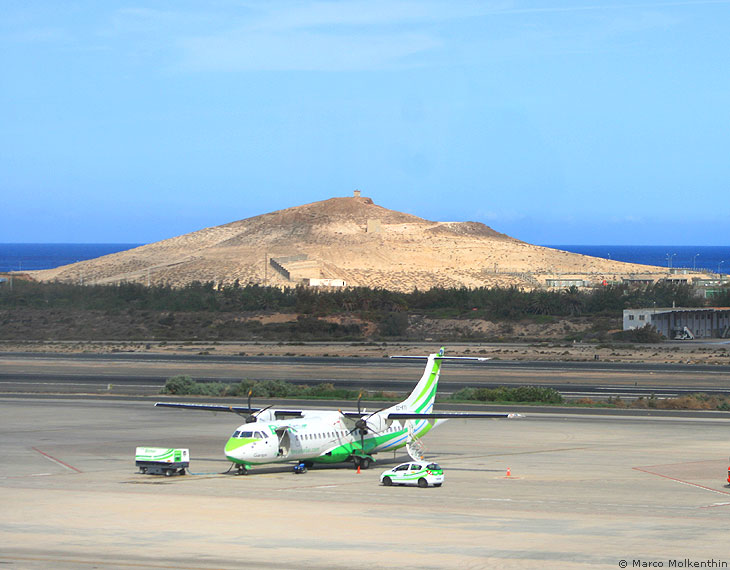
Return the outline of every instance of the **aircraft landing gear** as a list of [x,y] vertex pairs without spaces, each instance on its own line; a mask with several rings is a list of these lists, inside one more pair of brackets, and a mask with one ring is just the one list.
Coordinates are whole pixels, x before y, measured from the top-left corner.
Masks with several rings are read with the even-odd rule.
[[244,465],[237,465],[236,470],[236,475],[246,475],[248,474],[248,470],[246,466]]
[[364,470],[369,468],[372,460],[368,457],[364,457],[354,456],[353,461],[355,469],[360,468]]

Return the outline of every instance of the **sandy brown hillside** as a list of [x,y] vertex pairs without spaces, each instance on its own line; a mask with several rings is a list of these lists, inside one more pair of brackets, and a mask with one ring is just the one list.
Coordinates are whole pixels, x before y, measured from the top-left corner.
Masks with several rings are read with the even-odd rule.
[[595,283],[635,275],[660,275],[663,269],[589,257],[532,245],[496,232],[484,224],[472,222],[434,222],[378,206],[368,198],[356,196],[332,199],[278,211],[198,231],[127,251],[32,274],[36,279],[99,283],[129,281],[183,285],[192,281],[232,282],[289,285],[312,279],[344,280],[348,285],[377,287],[399,290],[426,289],[432,287],[515,285],[527,287],[545,286],[548,279],[574,277]]

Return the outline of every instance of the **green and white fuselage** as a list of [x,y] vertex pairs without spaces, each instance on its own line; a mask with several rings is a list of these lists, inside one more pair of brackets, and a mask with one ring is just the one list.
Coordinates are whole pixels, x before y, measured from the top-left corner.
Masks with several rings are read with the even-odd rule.
[[[157,402],[157,406],[237,413],[246,417],[248,421],[238,427],[225,445],[225,456],[244,471],[254,465],[295,461],[309,463],[336,463],[351,460],[357,465],[367,468],[376,453],[393,450],[407,446],[412,456],[418,440],[447,418],[509,418],[518,414],[468,413],[433,412],[442,361],[461,357],[445,357],[442,350],[438,353],[428,355],[427,362],[422,377],[407,398],[398,404],[375,412],[330,410],[268,408],[256,409],[251,407]],[[465,360],[488,360],[484,358],[464,357]]]
[[247,466],[270,463],[297,461],[307,461],[315,463],[336,463],[346,461],[355,456],[370,456],[380,452],[403,448],[411,439],[422,437],[441,420],[386,420],[383,412],[371,415],[367,421],[367,434],[361,434],[359,428],[353,426],[353,422],[337,411],[302,410],[302,417],[282,420],[274,420],[277,410],[266,410],[256,421],[239,426],[225,445],[225,455],[231,462]]

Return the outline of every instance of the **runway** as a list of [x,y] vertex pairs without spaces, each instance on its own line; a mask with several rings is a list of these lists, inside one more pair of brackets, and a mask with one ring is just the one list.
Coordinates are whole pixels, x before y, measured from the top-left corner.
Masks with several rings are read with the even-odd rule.
[[[447,476],[442,489],[385,488],[378,485],[379,472],[405,456],[379,456],[377,466],[359,474],[349,467],[310,470],[306,475],[293,475],[286,466],[259,468],[246,478],[228,474],[221,447],[240,420],[235,415],[157,409],[147,400],[66,399],[0,398],[0,563],[12,568],[293,568],[619,568],[621,561],[660,562],[667,568],[671,560],[715,560],[730,564],[726,543],[730,489],[726,488],[729,419],[608,417],[534,413],[521,420],[449,421],[424,438],[427,456],[441,462]],[[134,449],[137,445],[189,447],[193,476],[167,478],[135,474]]]
[[[325,382],[352,389],[408,391],[422,372],[423,361],[397,360],[384,358],[320,357],[275,357],[143,354],[67,354],[1,353],[0,358],[0,393],[86,393],[157,394],[169,376],[187,374],[197,380],[236,383],[243,379],[258,380],[281,380],[310,385]],[[517,361],[493,360],[481,363],[450,361],[443,368],[439,390],[446,395],[467,386],[492,387],[503,385],[539,385],[555,387],[567,398],[619,396],[625,398],[642,396],[673,397],[686,393],[730,393],[730,365],[686,365],[655,363]]]

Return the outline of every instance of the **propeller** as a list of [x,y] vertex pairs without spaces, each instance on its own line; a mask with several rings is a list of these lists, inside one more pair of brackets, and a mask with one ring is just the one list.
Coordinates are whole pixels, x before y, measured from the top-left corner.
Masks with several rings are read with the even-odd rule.
[[[349,432],[350,435],[359,430],[360,438],[360,448],[363,453],[365,449],[364,444],[364,436],[371,432],[375,433],[377,436],[381,433],[368,424],[370,418],[387,408],[383,408],[371,413],[365,417],[362,417],[356,420],[353,428]],[[358,398],[358,413],[360,413],[359,400]]]
[[[245,420],[245,423],[252,423],[256,422],[259,414],[273,406],[273,404],[270,404],[254,412],[244,416]],[[249,390],[248,395],[248,409],[251,410],[251,406],[252,390]]]

